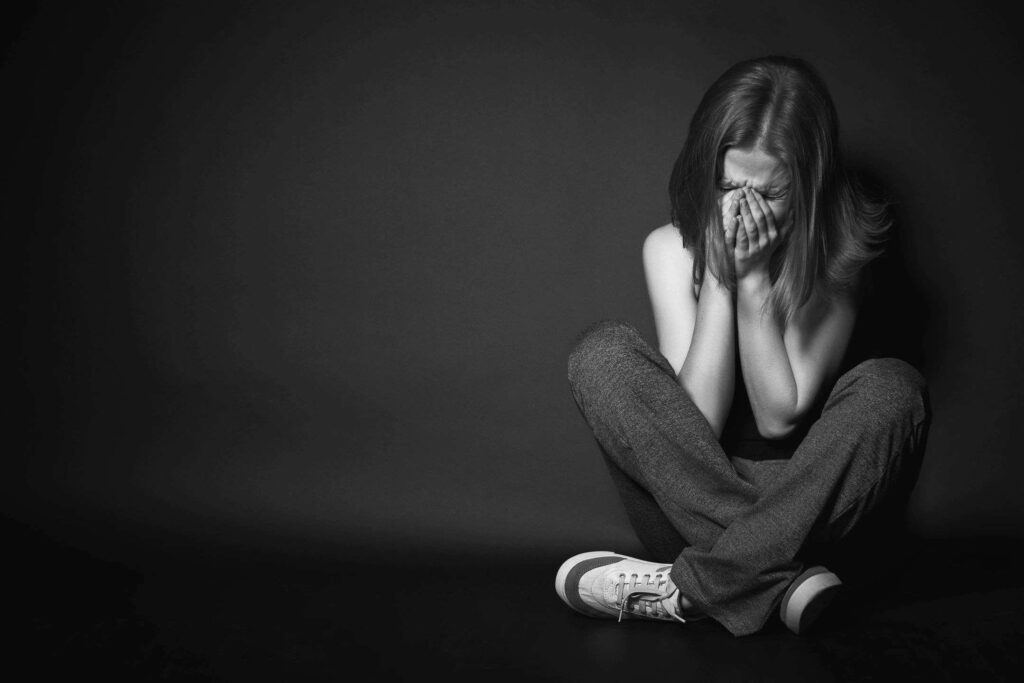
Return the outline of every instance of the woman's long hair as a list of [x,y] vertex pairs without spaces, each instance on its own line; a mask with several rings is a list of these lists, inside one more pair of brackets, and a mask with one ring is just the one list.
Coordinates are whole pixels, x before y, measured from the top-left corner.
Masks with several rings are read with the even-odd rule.
[[881,252],[890,221],[884,204],[868,198],[844,166],[839,147],[838,119],[832,99],[820,75],[805,61],[795,57],[771,56],[738,63],[725,72],[705,93],[691,121],[687,139],[673,169],[670,184],[672,220],[694,255],[693,282],[701,284],[706,266],[722,282],[735,289],[724,241],[719,201],[724,153],[730,148],[747,149],[758,148],[781,161],[789,173],[791,198],[788,219],[793,223],[773,253],[768,267],[772,286],[765,308],[785,322],[818,290],[827,295],[856,291],[860,269]]

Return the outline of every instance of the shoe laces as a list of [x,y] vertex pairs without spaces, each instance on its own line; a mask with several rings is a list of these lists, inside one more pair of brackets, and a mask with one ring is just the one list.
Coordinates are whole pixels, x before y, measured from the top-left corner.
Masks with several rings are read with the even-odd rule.
[[664,602],[667,596],[669,580],[667,572],[642,573],[636,572],[628,573],[620,572],[617,577],[616,588],[616,593],[619,609],[618,621],[621,622],[625,612],[648,618],[666,619],[675,617],[665,607]]

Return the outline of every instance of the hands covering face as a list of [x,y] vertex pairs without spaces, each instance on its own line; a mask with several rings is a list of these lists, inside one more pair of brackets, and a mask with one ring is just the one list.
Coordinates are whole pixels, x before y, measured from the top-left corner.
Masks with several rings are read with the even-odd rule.
[[722,197],[723,224],[726,249],[732,253],[737,281],[764,268],[766,274],[770,255],[778,244],[781,237],[780,230],[776,227],[775,215],[762,195],[751,187],[744,187],[731,190]]

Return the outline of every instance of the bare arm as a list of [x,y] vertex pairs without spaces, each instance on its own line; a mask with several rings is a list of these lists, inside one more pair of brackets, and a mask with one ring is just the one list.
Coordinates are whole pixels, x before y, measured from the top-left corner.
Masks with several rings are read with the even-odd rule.
[[777,236],[768,207],[758,193],[748,189],[746,202],[741,205],[744,229],[737,231],[736,245],[737,283],[737,322],[740,357],[744,380],[759,431],[765,438],[782,438],[792,432],[818,400],[822,389],[838,370],[847,346],[856,318],[856,308],[851,297],[830,299],[818,294],[801,307],[784,328],[764,307],[770,288],[766,259]]
[[678,375],[678,381],[708,421],[717,437],[721,436],[732,404],[735,381],[736,326],[735,306],[732,292],[718,281],[710,272],[706,272],[697,304],[696,319],[689,351]]
[[694,293],[692,281],[693,256],[684,248],[678,231],[670,224],[654,230],[645,241],[643,250],[646,281],[652,305],[660,350],[676,372],[679,383],[710,424],[717,437],[721,436],[732,403],[735,378],[735,306],[732,293],[707,271],[699,297]]
[[841,362],[855,321],[856,311],[850,300],[829,301],[818,295],[800,309],[784,330],[771,314],[762,314],[763,305],[768,293],[767,279],[750,277],[738,282],[737,303],[737,319],[741,365],[745,384],[759,432],[767,438],[783,438],[795,429],[818,400],[827,380],[834,378]]

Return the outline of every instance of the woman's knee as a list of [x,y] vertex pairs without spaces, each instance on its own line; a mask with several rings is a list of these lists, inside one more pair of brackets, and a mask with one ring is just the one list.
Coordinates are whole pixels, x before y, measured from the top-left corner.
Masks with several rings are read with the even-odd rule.
[[925,418],[928,411],[927,390],[926,381],[921,373],[909,363],[897,358],[876,358],[864,361],[845,374],[837,384],[837,389],[850,389],[865,392],[881,407],[890,409],[896,414],[902,416],[909,413],[921,419]]
[[580,333],[569,356],[568,367],[568,379],[574,388],[586,381],[587,376],[634,353],[645,343],[637,330],[627,323],[615,320],[603,320],[589,326]]

